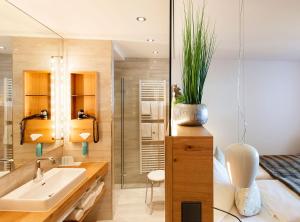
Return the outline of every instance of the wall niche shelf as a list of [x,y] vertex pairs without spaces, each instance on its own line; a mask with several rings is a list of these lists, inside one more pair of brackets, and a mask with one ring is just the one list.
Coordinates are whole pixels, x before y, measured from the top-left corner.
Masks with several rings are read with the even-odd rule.
[[[75,72],[71,73],[71,127],[70,142],[82,142],[86,141],[89,142],[93,141],[93,119],[78,119],[78,112],[83,109],[84,113],[97,118],[97,72],[87,71],[82,72]],[[81,133],[91,133],[87,140],[83,140],[79,135]]]
[[[40,114],[42,110],[47,110],[48,114],[48,119],[45,120],[36,118],[37,119],[31,119],[26,121],[26,126],[24,134],[24,143],[53,143],[54,139],[52,135],[51,118],[51,73],[48,71],[42,71],[32,70],[30,71],[24,71],[24,117],[28,117],[36,114]],[[30,137],[31,134],[43,134],[40,138],[33,142]]]

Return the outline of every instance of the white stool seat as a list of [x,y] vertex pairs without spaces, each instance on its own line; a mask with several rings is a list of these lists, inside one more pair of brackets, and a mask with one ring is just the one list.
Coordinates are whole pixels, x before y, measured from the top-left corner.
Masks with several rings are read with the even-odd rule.
[[147,176],[150,181],[159,182],[163,182],[165,179],[165,171],[163,170],[156,170],[154,171],[153,171],[149,173],[148,174]]
[[[153,189],[154,183],[159,183],[164,182],[165,178],[165,171],[163,170],[154,170],[147,174],[146,192],[145,198],[145,202],[149,207],[150,205],[151,213],[152,215],[153,210],[153,206],[152,208],[153,202]],[[151,195],[150,204],[147,203],[148,186],[149,182],[151,185]]]

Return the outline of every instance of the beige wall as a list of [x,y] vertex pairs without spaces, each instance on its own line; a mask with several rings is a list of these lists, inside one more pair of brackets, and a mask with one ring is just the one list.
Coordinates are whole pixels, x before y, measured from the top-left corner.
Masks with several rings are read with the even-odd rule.
[[[19,123],[24,116],[24,83],[23,70],[50,70],[50,62],[51,56],[57,56],[60,54],[61,46],[61,40],[52,38],[34,38],[16,37],[12,38],[13,52],[13,140],[14,158],[16,166],[18,167],[35,158],[35,144],[26,144],[20,145],[20,138]],[[59,141],[54,144],[44,144],[44,151],[50,150],[62,144],[60,141]]]
[[76,161],[108,161],[110,165],[109,169],[110,169],[105,181],[107,190],[104,198],[99,204],[95,206],[93,210],[86,220],[87,221],[95,221],[101,219],[112,219],[112,171],[111,167],[112,159],[112,129],[113,103],[112,105],[113,97],[113,84],[112,61],[112,41],[81,40],[65,40],[65,55],[67,68],[69,73],[76,71],[94,71],[98,72],[98,85],[97,89],[98,99],[98,111],[100,136],[100,140],[97,144],[91,143],[89,145],[89,153],[87,157],[83,157],[81,154],[81,143],[70,143],[65,140],[64,149],[64,155],[70,155],[74,156]]
[[140,163],[139,159],[140,155],[139,126],[139,80],[166,80],[168,84],[169,69],[168,64],[169,64],[168,59],[127,59],[123,61],[115,61],[115,86],[114,90],[115,94],[115,107],[114,126],[115,134],[114,139],[115,143],[114,147],[115,173],[115,183],[121,184],[121,143],[120,139],[121,131],[121,127],[120,123],[121,119],[121,78],[124,78],[125,84],[125,110],[124,115],[125,121],[124,134],[125,156],[124,161],[125,179],[125,185],[130,186],[136,186],[139,184],[144,185],[146,181],[146,177],[145,174],[140,174]]
[[[296,61],[270,60],[257,59],[255,60],[246,60],[245,64],[246,86],[245,90],[247,127],[247,138],[246,142],[256,147],[260,154],[292,154],[300,152],[300,117],[299,113],[300,107],[300,102],[299,98],[300,92],[300,63]],[[231,143],[237,142],[237,79],[238,61],[231,59],[213,59],[205,85],[203,102],[207,104],[209,116],[208,122],[206,126],[214,136],[214,144],[224,149]],[[180,75],[172,77],[174,81],[180,82]]]

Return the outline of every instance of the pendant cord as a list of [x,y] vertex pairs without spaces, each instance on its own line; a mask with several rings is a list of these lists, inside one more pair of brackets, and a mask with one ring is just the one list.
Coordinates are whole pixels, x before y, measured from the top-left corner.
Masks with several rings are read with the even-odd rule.
[[[244,22],[245,18],[244,9],[244,0],[240,0],[239,3],[239,50],[238,55],[239,53],[238,65],[237,86],[237,102],[238,106],[237,110],[238,114],[237,121],[237,135],[238,143],[245,143],[246,141],[247,126],[245,110],[246,110],[245,99],[245,82],[246,84],[245,77],[244,69],[245,43],[245,35]],[[243,81],[243,104],[241,104],[241,77]],[[242,136],[240,136],[240,124],[241,120],[243,124],[243,127]]]

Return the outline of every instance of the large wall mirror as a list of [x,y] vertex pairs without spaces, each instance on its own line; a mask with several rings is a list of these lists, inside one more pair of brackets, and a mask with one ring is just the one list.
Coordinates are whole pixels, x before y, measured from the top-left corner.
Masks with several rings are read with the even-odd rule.
[[[52,31],[18,9],[12,5],[7,1],[1,0],[0,3],[0,126],[0,176],[7,174],[12,170],[41,155],[41,152],[45,153],[61,145],[62,141],[54,135],[53,118],[53,96],[55,95],[52,88],[51,75],[55,68],[53,64],[56,58],[60,58],[62,51],[62,38]],[[42,110],[46,110],[43,114]]]

